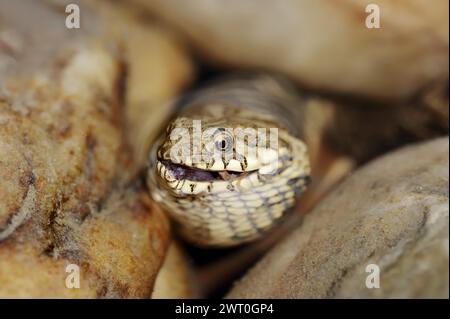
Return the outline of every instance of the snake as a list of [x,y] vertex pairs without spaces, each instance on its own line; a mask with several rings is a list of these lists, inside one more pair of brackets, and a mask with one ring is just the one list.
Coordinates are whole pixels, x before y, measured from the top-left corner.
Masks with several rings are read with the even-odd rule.
[[194,245],[205,247],[230,247],[256,240],[281,223],[293,208],[298,198],[308,186],[311,180],[309,155],[302,131],[302,99],[288,79],[272,74],[241,74],[226,77],[212,82],[179,98],[174,104],[174,114],[165,129],[155,141],[149,152],[146,180],[153,199],[161,205],[171,218],[178,234]]

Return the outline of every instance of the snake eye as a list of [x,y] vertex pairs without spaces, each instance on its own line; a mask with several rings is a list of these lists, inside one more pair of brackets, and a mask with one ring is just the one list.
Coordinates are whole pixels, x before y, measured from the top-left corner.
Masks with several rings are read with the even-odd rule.
[[214,141],[216,149],[222,152],[225,152],[232,149],[233,145],[233,140],[232,136],[223,134],[220,134],[220,135],[216,137],[215,142]]
[[226,141],[223,139],[224,140],[216,141],[216,146],[218,149],[225,150],[226,148]]

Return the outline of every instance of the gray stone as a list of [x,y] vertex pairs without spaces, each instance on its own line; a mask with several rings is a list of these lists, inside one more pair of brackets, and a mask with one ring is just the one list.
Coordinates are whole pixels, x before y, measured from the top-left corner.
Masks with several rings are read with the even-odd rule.
[[[436,140],[403,148],[373,161],[350,176],[313,210],[298,229],[271,251],[232,288],[227,297],[232,298],[449,298],[449,226],[448,222],[449,202],[449,141],[447,137]],[[371,273],[365,271],[369,264],[376,264],[380,271],[380,288],[367,289],[366,280]]]

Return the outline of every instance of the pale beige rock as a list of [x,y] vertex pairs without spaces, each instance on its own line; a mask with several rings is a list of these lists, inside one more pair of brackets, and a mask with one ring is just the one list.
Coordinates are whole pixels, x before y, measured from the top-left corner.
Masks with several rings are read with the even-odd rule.
[[156,279],[152,296],[153,299],[185,299],[194,298],[199,296],[198,291],[196,291],[195,278],[193,270],[181,246],[176,242],[172,242],[169,248],[164,262],[160,270]]
[[122,46],[124,59],[127,69],[126,93],[125,97],[127,125],[126,134],[129,142],[133,148],[135,165],[141,167],[146,164],[149,146],[166,123],[173,110],[171,101],[178,96],[194,79],[194,65],[191,57],[179,38],[167,29],[160,26],[151,18],[142,16],[142,12],[137,8],[125,2],[115,2],[113,6],[102,3],[96,3],[96,7],[102,8],[103,20],[111,22],[104,25],[104,38],[113,39]]
[[[449,209],[448,190],[449,164],[449,141],[447,137],[432,141],[407,147],[371,162],[349,177],[318,206],[306,219],[303,225],[270,252],[235,285],[227,297],[232,298],[424,298],[449,298],[449,265],[448,252],[449,231],[448,216]],[[380,289],[370,289],[366,288],[366,267],[370,264],[377,264],[380,269]]]
[[133,0],[141,4],[188,36],[195,47],[215,62],[235,67],[262,68],[284,72],[306,86],[341,93],[347,93],[392,99],[408,97],[427,84],[439,78],[448,76],[448,0],[435,0],[432,5],[427,0],[377,1],[381,12],[381,29],[366,29],[365,21],[368,15],[365,11],[368,0],[343,0],[339,1],[317,0],[292,0],[276,1],[268,0],[226,1],[194,0],[181,2],[177,0]]

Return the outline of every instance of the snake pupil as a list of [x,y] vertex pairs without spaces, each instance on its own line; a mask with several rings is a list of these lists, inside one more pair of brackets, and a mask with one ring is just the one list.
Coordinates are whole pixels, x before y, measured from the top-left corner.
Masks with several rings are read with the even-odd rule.
[[227,146],[227,141],[224,139],[221,140],[216,142],[216,147],[220,150],[226,150]]

